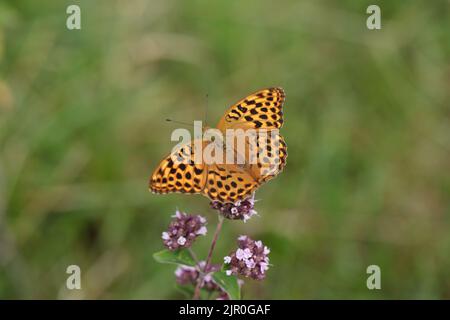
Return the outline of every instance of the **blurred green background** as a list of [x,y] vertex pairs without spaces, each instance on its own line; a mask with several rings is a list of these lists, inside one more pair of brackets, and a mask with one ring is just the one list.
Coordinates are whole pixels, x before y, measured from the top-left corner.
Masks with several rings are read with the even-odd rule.
[[[151,254],[163,248],[160,237],[176,207],[189,213],[201,213],[209,219],[210,234],[195,245],[198,256],[205,257],[216,217],[203,196],[153,195],[147,191],[148,178],[160,159],[171,149],[170,134],[175,127],[163,120],[168,117],[188,121],[204,118],[205,93],[209,94],[209,121],[215,124],[228,106],[245,95],[265,86],[283,86],[287,95],[283,132],[290,150],[286,171],[257,191],[259,217],[246,222],[226,221],[214,259],[215,263],[236,247],[236,236],[246,233],[270,246],[272,266],[264,282],[247,281],[243,289],[244,298],[293,299],[336,298],[450,298],[450,1],[209,1],[205,0],[61,1],[28,1],[0,1],[0,298],[114,298],[164,299],[183,298],[174,288],[174,266],[155,263]],[[82,291],[66,290],[66,267],[72,263],[82,267]],[[377,3],[382,9],[382,30],[371,31],[366,28],[366,7]],[[66,27],[66,7],[72,3],[81,6],[82,30],[69,31]],[[368,290],[366,268],[373,263],[381,267],[382,290]]]

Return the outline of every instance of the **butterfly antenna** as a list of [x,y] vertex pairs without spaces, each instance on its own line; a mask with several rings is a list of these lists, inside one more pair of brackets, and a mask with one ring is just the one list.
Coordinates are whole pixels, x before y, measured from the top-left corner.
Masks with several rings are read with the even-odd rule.
[[178,124],[184,125],[187,126],[191,126],[193,127],[194,125],[190,123],[179,121],[168,118],[167,117],[166,122],[172,122]]
[[205,100],[206,100],[205,103],[205,110],[204,123],[205,128],[207,124],[207,119],[208,103],[208,99],[209,95],[207,94],[206,93]]

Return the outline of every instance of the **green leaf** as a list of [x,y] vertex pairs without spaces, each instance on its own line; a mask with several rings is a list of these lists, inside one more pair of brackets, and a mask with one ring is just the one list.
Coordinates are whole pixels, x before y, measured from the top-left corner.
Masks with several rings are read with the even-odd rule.
[[177,250],[175,251],[163,250],[153,254],[154,259],[158,262],[161,263],[168,263],[181,265],[194,266],[196,265],[195,262],[188,251],[189,250]]
[[238,283],[238,279],[234,276],[229,276],[223,271],[219,271],[212,274],[214,280],[223,290],[227,292],[231,300],[240,300],[240,288]]

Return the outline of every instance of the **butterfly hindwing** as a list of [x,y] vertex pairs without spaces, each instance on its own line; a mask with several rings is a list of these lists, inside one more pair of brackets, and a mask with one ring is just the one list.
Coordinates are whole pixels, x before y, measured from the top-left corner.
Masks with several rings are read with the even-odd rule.
[[[274,131],[270,131],[267,135],[261,136],[255,141],[250,140],[247,142],[250,153],[248,169],[250,173],[259,184],[266,182],[279,174],[284,168],[286,164],[287,152],[287,147],[282,135]],[[255,161],[251,162],[254,158],[255,157]],[[250,152],[254,150],[257,152]]]
[[233,164],[217,164],[208,166],[207,180],[204,192],[210,199],[222,202],[231,202],[233,203],[248,197],[253,192],[257,189],[259,185],[252,176],[241,167]]
[[200,193],[205,186],[207,173],[205,164],[195,164],[194,159],[194,142],[193,142],[180,147],[166,158],[162,160],[158,167],[154,171],[150,180],[150,191],[157,193],[168,193],[172,192],[191,193]]
[[284,92],[282,88],[275,87],[273,88],[267,88],[256,92],[239,101],[228,109],[217,125],[217,128],[222,131],[230,128],[255,129],[263,128],[268,129],[278,129],[282,127],[283,121],[283,111],[282,109],[285,98]]

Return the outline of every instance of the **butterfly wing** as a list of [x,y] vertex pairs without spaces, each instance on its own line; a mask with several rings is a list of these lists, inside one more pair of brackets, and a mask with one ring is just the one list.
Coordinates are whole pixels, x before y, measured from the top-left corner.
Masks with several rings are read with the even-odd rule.
[[283,104],[285,99],[285,95],[283,89],[278,87],[273,87],[260,90],[239,101],[228,109],[218,123],[217,128],[223,132],[227,129],[231,128],[234,129],[240,128],[245,129],[257,129],[261,128],[270,129],[278,129],[282,127],[283,121]]
[[250,140],[247,141],[247,148],[250,150],[256,150],[256,152],[250,152],[250,160],[252,160],[254,156],[256,161],[250,161],[248,165],[246,167],[251,176],[260,184],[268,181],[280,173],[284,168],[286,164],[287,152],[287,146],[282,135],[275,131],[271,131],[263,136],[259,136],[256,141]]
[[[162,194],[177,192],[184,193],[200,193],[208,197],[212,200],[224,202],[235,202],[249,196],[258,186],[254,178],[242,168],[232,164],[195,164],[195,152],[194,143],[190,143],[182,146],[177,150],[162,160],[151,176],[149,188],[152,192]],[[211,142],[206,141],[202,141],[203,147]]]
[[208,166],[206,186],[202,192],[211,199],[223,202],[230,202],[235,203],[236,201],[244,199],[251,195],[258,187],[257,181],[243,168],[233,164],[216,164]]
[[[285,98],[285,94],[283,89],[278,87],[273,87],[260,90],[239,101],[228,109],[219,122],[217,128],[223,132],[227,129],[241,129],[245,131],[249,129],[257,129],[258,133],[257,141],[250,138],[245,138],[245,142],[244,151],[235,149],[239,142],[236,137],[233,143],[235,151],[239,156],[244,158],[245,165],[244,169],[255,180],[258,185],[263,183],[274,177],[281,172],[286,164],[287,152],[287,147],[283,137],[279,133],[277,129],[281,128],[283,124],[283,106]],[[252,159],[253,155],[257,159]]]
[[149,188],[152,192],[162,194],[174,192],[189,193],[201,193],[206,184],[207,170],[205,163],[195,164],[195,140],[178,148],[172,153],[161,161],[157,168],[154,171],[150,179]]

